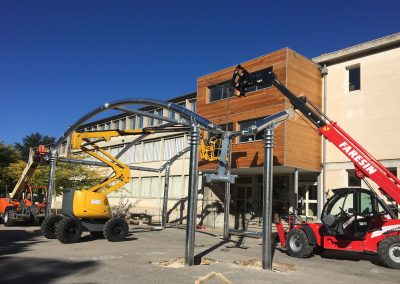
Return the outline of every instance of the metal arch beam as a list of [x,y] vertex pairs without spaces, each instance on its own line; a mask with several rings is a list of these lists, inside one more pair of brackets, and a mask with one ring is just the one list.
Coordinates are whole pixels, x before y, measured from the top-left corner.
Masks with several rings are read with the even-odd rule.
[[209,120],[188,109],[176,104],[159,100],[135,98],[120,100],[109,103],[106,103],[85,114],[69,127],[50,149],[49,153],[50,171],[48,187],[48,191],[46,211],[46,216],[51,214],[52,199],[55,185],[55,172],[57,153],[58,148],[67,140],[70,135],[84,123],[94,116],[107,110],[125,106],[138,104],[143,105],[159,107],[178,113],[183,118],[189,122],[196,122],[199,126],[201,128],[214,133],[222,133],[221,129]]
[[204,129],[214,133],[220,133],[223,131],[209,120],[201,116],[194,112],[174,103],[166,102],[160,100],[146,99],[141,99],[131,98],[133,99],[120,100],[105,104],[91,111],[79,119],[73,124],[69,127],[67,131],[57,140],[52,148],[54,150],[58,149],[61,144],[66,140],[69,135],[85,122],[96,115],[110,109],[112,109],[128,105],[134,105],[136,104],[152,106],[164,108],[175,112],[185,119],[189,122],[196,121],[202,129]]

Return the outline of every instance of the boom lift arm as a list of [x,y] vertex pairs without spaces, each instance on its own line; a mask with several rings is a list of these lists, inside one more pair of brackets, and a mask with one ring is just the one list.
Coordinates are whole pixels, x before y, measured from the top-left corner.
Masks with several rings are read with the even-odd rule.
[[384,194],[400,204],[400,180],[395,176],[369,153],[335,122],[331,120],[326,116],[304,96],[300,97],[296,96],[277,79],[273,71],[269,70],[260,73],[254,74],[249,73],[246,69],[238,65],[234,72],[232,80],[235,89],[239,91],[239,96],[244,96],[249,87],[265,84],[271,84],[277,88],[280,92],[288,98],[293,107],[301,112],[318,130],[320,134],[330,141],[354,163],[355,169],[358,177],[363,178],[368,177],[376,183]]
[[[142,134],[147,133],[154,133],[155,131],[151,129],[134,129],[132,130],[110,130],[102,131],[80,132],[73,132],[71,139],[71,149],[80,149],[84,152],[106,164],[113,169],[113,174],[101,183],[89,188],[88,191],[95,192],[100,192],[106,195],[116,190],[126,184],[130,182],[130,168],[95,144],[101,141],[108,141],[113,137]],[[99,152],[104,155],[102,156],[98,153]],[[90,139],[98,139],[94,141]],[[88,148],[89,144],[92,148]]]

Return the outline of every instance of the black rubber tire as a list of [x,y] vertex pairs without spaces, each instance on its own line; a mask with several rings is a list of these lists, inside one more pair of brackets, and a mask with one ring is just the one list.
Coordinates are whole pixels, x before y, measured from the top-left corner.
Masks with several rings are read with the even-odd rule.
[[112,242],[116,242],[123,241],[126,237],[128,235],[129,227],[127,223],[124,219],[117,217],[115,217],[110,219],[105,223],[103,231],[104,235],[104,236],[108,241]]
[[386,238],[379,243],[378,248],[378,254],[379,254],[382,261],[387,267],[394,269],[400,269],[400,236],[392,236]]
[[306,234],[303,230],[299,229],[292,229],[287,233],[286,242],[287,251],[288,255],[299,258],[306,258],[311,256],[313,252],[313,246],[310,245],[309,242],[308,238]]
[[59,222],[62,218],[62,216],[58,215],[52,215],[50,216],[45,218],[41,224],[41,229],[42,235],[48,239],[55,239],[56,237],[56,228]]
[[11,226],[15,223],[14,222],[12,219],[11,215],[12,215],[14,210],[13,207],[9,207],[5,209],[4,218],[4,226]]
[[56,227],[56,236],[58,240],[62,243],[67,244],[74,243],[78,242],[82,234],[82,226],[80,222],[80,221],[66,217],[64,217],[58,224]]
[[100,231],[92,231],[94,232],[90,232],[91,237],[95,239],[104,239],[104,233]]

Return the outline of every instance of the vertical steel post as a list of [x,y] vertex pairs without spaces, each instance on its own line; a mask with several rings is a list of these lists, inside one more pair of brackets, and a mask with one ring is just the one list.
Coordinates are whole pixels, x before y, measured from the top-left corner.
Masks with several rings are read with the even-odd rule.
[[271,250],[272,232],[272,202],[273,180],[273,159],[274,137],[274,125],[273,125],[266,128],[264,132],[264,156],[263,179],[263,233],[262,256],[262,268],[265,270],[272,270],[272,254]]
[[56,166],[57,150],[53,148],[51,148],[49,152],[50,154],[49,158],[50,166],[49,178],[47,194],[46,206],[46,210],[45,215],[47,217],[51,215],[52,198],[55,190],[55,182]]
[[194,265],[194,253],[195,235],[195,231],[197,216],[197,202],[198,168],[198,155],[199,133],[199,126],[193,122],[191,129],[189,138],[190,152],[189,182],[188,193],[187,223],[186,233],[185,252],[185,266],[190,266]]
[[170,164],[168,164],[165,169],[165,175],[164,190],[163,201],[162,220],[162,228],[165,228],[167,221],[168,223],[167,217],[168,219],[167,212],[168,201],[169,185],[170,166]]
[[[223,238],[226,240],[230,239],[229,238],[229,221],[230,203],[230,182],[225,182],[225,189],[224,208],[224,225]],[[228,176],[230,174],[229,170],[228,172]]]
[[294,171],[294,187],[293,204],[293,214],[297,216],[298,214],[298,194],[299,182],[298,184],[299,178],[299,173],[297,168],[295,168]]

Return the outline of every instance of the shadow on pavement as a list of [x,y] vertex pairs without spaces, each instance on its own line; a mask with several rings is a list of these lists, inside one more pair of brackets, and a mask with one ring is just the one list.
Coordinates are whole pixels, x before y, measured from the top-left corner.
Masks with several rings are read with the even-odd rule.
[[11,254],[22,253],[20,252],[28,251],[30,246],[40,243],[45,242],[42,240],[38,240],[41,238],[41,234],[40,230],[28,231],[16,229],[17,230],[0,230],[0,256]]
[[382,267],[386,267],[382,262],[380,259],[379,255],[375,254],[366,254],[354,252],[344,251],[330,251],[328,250],[326,251],[318,254],[323,258],[328,259],[343,260],[354,261],[369,261],[374,264]]
[[21,283],[25,282],[30,283],[52,283],[57,279],[73,274],[84,271],[86,273],[93,272],[98,264],[94,261],[67,262],[53,259],[24,257],[10,257],[4,256],[0,258],[0,267],[1,283]]

